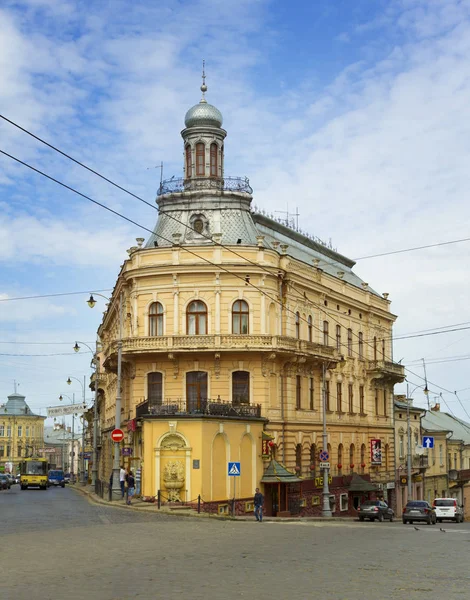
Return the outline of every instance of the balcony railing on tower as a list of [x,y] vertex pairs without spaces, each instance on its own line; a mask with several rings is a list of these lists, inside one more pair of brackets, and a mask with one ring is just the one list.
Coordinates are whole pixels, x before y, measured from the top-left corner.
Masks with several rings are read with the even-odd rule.
[[228,177],[222,178],[194,177],[189,179],[179,178],[173,178],[162,181],[157,193],[158,196],[166,194],[198,190],[208,190],[231,191],[242,192],[252,194],[253,192],[247,177]]

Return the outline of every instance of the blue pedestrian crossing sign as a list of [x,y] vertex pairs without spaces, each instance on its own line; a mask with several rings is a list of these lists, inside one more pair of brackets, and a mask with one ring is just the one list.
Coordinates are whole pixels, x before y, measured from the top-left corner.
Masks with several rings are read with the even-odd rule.
[[424,438],[423,436],[423,447],[427,449],[431,449],[434,448],[434,437],[429,436],[425,436]]
[[228,462],[228,475],[231,476],[240,476],[241,474],[241,463],[239,462]]

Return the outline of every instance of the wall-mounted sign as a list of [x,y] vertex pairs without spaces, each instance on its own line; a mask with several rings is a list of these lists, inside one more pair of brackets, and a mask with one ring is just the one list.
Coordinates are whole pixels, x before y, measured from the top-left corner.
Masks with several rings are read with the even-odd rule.
[[76,413],[83,413],[87,408],[85,403],[81,403],[72,405],[49,407],[47,409],[47,417],[61,416],[68,415]]
[[382,465],[382,460],[381,439],[371,439],[370,444],[371,461],[371,465]]
[[122,456],[132,456],[132,448],[128,447],[125,447],[121,449],[121,452]]
[[193,462],[193,469],[200,469],[200,460],[198,459],[194,459]]

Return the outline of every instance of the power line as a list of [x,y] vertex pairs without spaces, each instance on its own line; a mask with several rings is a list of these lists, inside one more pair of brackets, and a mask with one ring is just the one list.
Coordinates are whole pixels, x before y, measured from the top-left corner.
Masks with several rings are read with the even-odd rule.
[[[4,353],[0,353],[0,356],[27,357],[42,357],[59,356],[76,355],[75,351],[70,353],[61,353],[39,354],[20,354]],[[82,354],[89,353],[91,352],[87,350],[82,353]]]
[[452,240],[438,243],[408,248],[392,251],[370,255],[360,257],[353,259],[354,261],[365,260],[367,259],[404,253],[425,249],[459,243],[466,242],[470,241],[470,238],[464,238],[462,239]]
[[18,297],[0,298],[0,302],[14,301],[19,300],[36,299],[52,297],[68,296],[73,295],[79,295],[104,292],[108,291],[112,291],[111,287],[110,289],[96,290],[90,290],[79,292],[56,293],[52,294],[37,295]]

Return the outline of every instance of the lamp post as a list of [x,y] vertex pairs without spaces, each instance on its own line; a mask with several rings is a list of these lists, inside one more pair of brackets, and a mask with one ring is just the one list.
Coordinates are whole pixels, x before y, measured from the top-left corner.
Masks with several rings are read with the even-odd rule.
[[[407,446],[407,488],[408,500],[412,500],[413,492],[412,493],[411,470],[411,439],[410,416],[410,399],[412,398],[412,394],[418,389],[423,387],[422,385],[416,386],[410,394],[409,389],[409,384],[407,383]],[[424,388],[424,393],[428,394],[427,381]]]
[[[329,498],[330,493],[328,480],[329,474],[329,468],[323,468],[323,490],[322,494],[323,498],[322,517],[331,517],[332,515]],[[323,415],[323,451],[327,450],[327,433],[326,410],[326,369],[325,364],[323,364],[322,371],[322,393]],[[331,461],[331,456],[327,458]]]
[[[75,415],[73,412],[72,417],[72,442],[71,465],[71,470],[70,472],[72,481],[74,481],[74,466],[75,446],[74,423],[75,419]],[[76,404],[75,403],[75,395],[73,392],[72,397],[72,405]],[[58,400],[62,401],[63,400],[63,396],[61,394]],[[71,383],[70,379],[66,382],[69,384]],[[70,397],[66,395],[69,399],[70,399]]]
[[[78,382],[79,382],[82,388],[83,398],[83,404],[86,404],[85,393],[86,386],[85,382],[86,380],[86,376],[83,377],[83,382],[79,379],[70,375],[67,380],[67,385],[71,385],[72,381],[70,380],[73,379]],[[82,483],[84,486],[86,482],[84,464],[84,433],[82,430],[82,459],[81,463],[82,479]]]
[[[123,292],[121,292],[119,298],[118,314],[119,322],[119,328],[117,348],[118,352],[117,361],[117,373],[115,411],[115,429],[119,429],[121,422],[121,383],[122,361],[122,341],[123,319]],[[120,500],[122,496],[119,477],[120,471],[120,442],[114,442],[113,470],[112,485],[112,499]],[[87,302],[91,309],[95,306],[96,302],[92,294]],[[110,299],[100,294],[95,294],[104,298],[110,302]]]

